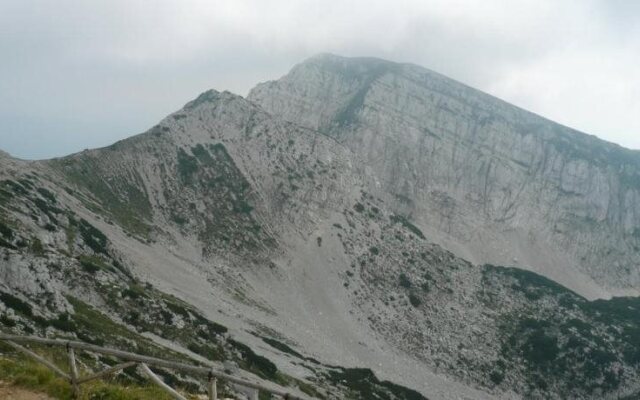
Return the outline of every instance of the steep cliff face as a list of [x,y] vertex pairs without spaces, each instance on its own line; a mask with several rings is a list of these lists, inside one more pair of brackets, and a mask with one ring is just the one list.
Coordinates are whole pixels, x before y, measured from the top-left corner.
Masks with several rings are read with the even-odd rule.
[[589,297],[638,292],[640,282],[640,154],[571,130],[420,67],[366,58],[345,58],[329,55],[321,55],[305,61],[280,80],[259,84],[247,97],[272,114],[319,131],[334,138],[357,154],[377,176],[380,194],[400,213],[412,216],[432,239],[471,261],[515,265],[539,272]]

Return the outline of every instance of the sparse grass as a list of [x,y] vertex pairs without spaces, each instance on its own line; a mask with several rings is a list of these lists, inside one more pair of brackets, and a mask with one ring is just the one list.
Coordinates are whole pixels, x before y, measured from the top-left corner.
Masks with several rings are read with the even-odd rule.
[[[46,367],[19,355],[12,355],[8,356],[0,356],[0,380],[15,386],[46,394],[56,399],[65,400],[72,399],[72,393],[71,386],[68,381],[56,375]],[[159,388],[153,386],[125,385],[116,382],[102,381],[94,381],[81,385],[81,394],[79,400],[170,400],[171,396]]]
[[104,269],[109,270],[114,270],[103,261],[99,258],[94,256],[80,255],[79,260],[81,266],[83,270],[91,274],[94,274],[99,271]]
[[[139,173],[135,170],[130,171],[127,178],[122,178],[107,177],[106,167],[100,164],[101,163],[87,155],[86,157],[69,158],[51,162],[51,166],[60,170],[76,185],[81,189],[85,189],[93,198],[86,197],[79,190],[75,195],[88,209],[104,215],[105,211],[123,227],[132,233],[147,237],[151,229],[147,222],[151,219],[152,211],[150,203]],[[97,201],[100,207],[94,202]]]

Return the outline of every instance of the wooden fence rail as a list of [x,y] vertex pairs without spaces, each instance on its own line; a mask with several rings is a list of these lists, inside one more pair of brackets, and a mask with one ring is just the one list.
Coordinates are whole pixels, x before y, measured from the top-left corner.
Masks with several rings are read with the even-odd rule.
[[[258,399],[259,392],[266,392],[284,399],[297,400],[309,400],[309,398],[296,396],[287,392],[283,389],[274,389],[259,383],[253,382],[224,373],[215,369],[157,358],[94,345],[82,342],[56,339],[49,339],[32,336],[13,335],[0,333],[0,340],[4,341],[12,347],[24,353],[38,362],[46,366],[71,383],[74,396],[79,396],[79,386],[83,383],[100,378],[132,366],[138,365],[149,379],[169,393],[177,400],[187,400],[183,396],[163,382],[148,366],[165,368],[188,373],[208,376],[207,384],[208,396],[210,400],[217,400],[217,379],[221,379],[245,388],[253,389],[252,399]],[[77,370],[75,350],[92,352],[112,356],[124,360],[125,362],[85,377],[80,377]],[[33,343],[51,346],[66,347],[68,354],[70,374],[64,372],[54,364],[41,356],[15,342],[26,343]]]

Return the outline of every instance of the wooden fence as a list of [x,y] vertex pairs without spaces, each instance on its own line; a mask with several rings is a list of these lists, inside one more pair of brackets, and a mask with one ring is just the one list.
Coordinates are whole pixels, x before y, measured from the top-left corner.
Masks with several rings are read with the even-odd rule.
[[[226,381],[251,390],[251,400],[258,400],[260,391],[266,392],[284,399],[299,400],[309,400],[308,398],[296,396],[287,392],[283,389],[275,389],[221,372],[210,368],[157,358],[89,344],[83,342],[54,339],[49,339],[37,337],[5,334],[0,333],[0,339],[16,349],[24,353],[38,362],[46,366],[71,383],[74,395],[78,397],[81,384],[93,380],[98,379],[126,368],[138,365],[148,378],[178,400],[187,400],[185,397],[166,384],[148,366],[165,368],[186,373],[207,376],[207,383],[208,399],[217,400],[217,379],[222,379]],[[125,362],[87,376],[81,377],[77,371],[75,350],[90,352],[112,356],[120,359]],[[32,343],[66,348],[68,355],[70,373],[65,373],[53,363],[18,343]]]

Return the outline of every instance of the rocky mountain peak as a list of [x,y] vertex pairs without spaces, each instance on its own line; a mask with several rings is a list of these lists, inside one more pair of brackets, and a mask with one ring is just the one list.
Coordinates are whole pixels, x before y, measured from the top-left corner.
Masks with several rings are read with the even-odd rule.
[[355,79],[361,79],[369,74],[378,73],[386,71],[389,72],[396,71],[404,65],[399,63],[373,57],[345,57],[329,53],[321,53],[306,60],[292,68],[291,73],[295,74],[306,69],[317,68],[339,75],[349,76]]
[[[397,73],[402,69],[403,65],[380,59],[364,57],[360,58],[349,58],[328,54],[319,54],[297,65],[282,79],[259,84],[250,92],[248,99],[259,104],[269,112],[273,112],[285,119],[327,133],[334,130],[335,125],[343,125],[349,122],[353,113],[361,106],[366,94],[380,77]],[[291,101],[297,103],[297,107],[289,107],[283,102],[283,98],[287,98]]]
[[[640,244],[640,154],[560,125],[421,67],[367,58],[348,58],[320,54],[300,64],[279,80],[260,84],[250,92],[249,99],[274,115],[332,136],[356,153],[375,171],[383,195],[389,196],[397,211],[414,216],[438,243],[474,261],[518,265],[544,274],[589,297],[600,297],[615,293],[636,293],[640,282],[640,255],[637,250]],[[576,274],[584,276],[576,281]]]
[[191,110],[196,108],[204,104],[215,105],[221,103],[227,103],[235,101],[245,101],[245,99],[238,95],[232,93],[228,91],[224,91],[220,92],[213,89],[209,89],[198,96],[193,100],[187,103],[183,108],[185,110]]

